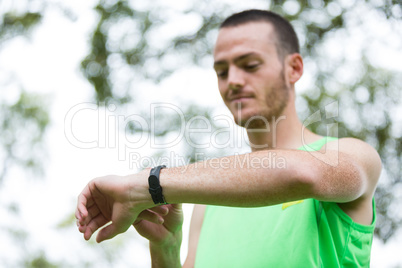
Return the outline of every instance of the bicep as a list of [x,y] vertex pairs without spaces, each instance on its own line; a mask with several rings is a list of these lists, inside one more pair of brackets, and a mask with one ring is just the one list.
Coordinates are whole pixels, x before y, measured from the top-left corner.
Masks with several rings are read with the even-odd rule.
[[189,242],[188,245],[188,254],[184,264],[183,267],[187,268],[194,267],[197,248],[200,234],[203,221],[206,207],[205,205],[195,205],[193,211],[192,218],[190,224]]

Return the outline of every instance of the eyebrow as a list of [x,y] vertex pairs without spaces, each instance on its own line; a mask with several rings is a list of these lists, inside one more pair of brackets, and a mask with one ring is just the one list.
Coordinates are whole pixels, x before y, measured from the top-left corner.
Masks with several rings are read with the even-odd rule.
[[[251,56],[258,56],[259,54],[255,52],[251,52],[246,54],[245,54],[238,57],[234,59],[234,62],[238,62],[242,60]],[[228,62],[225,60],[220,60],[222,61],[218,61],[214,62],[214,63],[213,67],[216,68],[217,66],[226,64]]]

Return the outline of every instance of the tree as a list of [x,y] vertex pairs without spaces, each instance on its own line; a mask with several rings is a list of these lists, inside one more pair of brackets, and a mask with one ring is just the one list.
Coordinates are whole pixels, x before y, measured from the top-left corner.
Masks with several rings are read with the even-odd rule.
[[[10,179],[9,171],[13,169],[18,168],[38,174],[42,174],[43,170],[40,159],[43,159],[44,144],[43,139],[50,121],[47,101],[44,96],[27,92],[16,79],[16,75],[7,70],[2,70],[3,75],[0,81],[2,93],[0,99],[0,163],[0,187],[5,180]],[[17,37],[28,36],[32,29],[40,24],[43,15],[38,12],[29,12],[30,6],[28,1],[25,6],[26,10],[19,10],[10,8],[3,13],[0,12],[0,50],[6,46],[8,42]],[[17,225],[10,224],[2,225],[0,229],[1,232],[5,231],[14,241],[25,255],[21,261],[25,267],[56,267],[47,261],[43,252],[34,252],[31,254],[26,253],[25,243],[29,235],[25,230]],[[11,218],[19,218],[19,208],[18,204],[10,202],[2,205]],[[10,99],[5,97],[7,91],[14,92],[14,98]],[[6,260],[2,260],[2,264],[6,266],[13,265],[6,263]]]
[[[291,21],[299,34],[309,82],[297,105],[301,117],[312,130],[325,135],[327,125],[336,126],[340,136],[353,136],[367,141],[378,150],[383,160],[384,170],[376,196],[378,214],[376,235],[385,242],[397,231],[402,221],[395,204],[401,201],[397,194],[401,186],[402,134],[397,111],[401,104],[399,85],[402,79],[398,73],[377,63],[372,45],[376,36],[367,25],[369,18],[390,28],[389,36],[398,40],[401,33],[402,4],[398,1],[388,0],[356,0],[351,2],[335,0],[284,1],[280,0],[256,0],[254,4],[260,8],[268,8],[285,16]],[[158,84],[178,70],[196,65],[210,69],[212,49],[218,26],[224,17],[240,10],[230,1],[187,1],[183,6],[143,1],[99,0],[94,9],[98,16],[96,25],[90,37],[89,53],[82,61],[81,68],[83,75],[94,87],[94,99],[101,105],[115,104],[152,121],[137,95],[145,83]],[[44,138],[50,122],[48,108],[50,101],[43,96],[26,92],[18,82],[18,76],[3,69],[0,83],[3,91],[18,89],[16,97],[8,100],[2,93],[0,100],[0,159],[3,164],[0,168],[0,183],[12,179],[8,172],[15,167],[31,172],[41,170],[40,155],[44,150]],[[16,5],[0,3],[0,50],[8,45],[15,38],[23,36],[28,37],[33,29],[40,26],[46,10],[51,4],[47,1],[25,0]],[[23,256],[18,265],[22,267],[66,267],[68,263],[51,263],[43,250],[28,252],[23,248],[30,235],[16,226],[2,225],[0,230],[11,236]],[[185,123],[192,122],[191,128],[206,129],[203,120],[191,120],[197,116],[202,116],[212,123],[211,130],[222,145],[226,143],[228,132],[222,131],[226,127],[213,119],[219,111],[194,104],[174,103],[183,111]],[[155,134],[160,141],[178,133],[182,121],[177,115],[160,112],[154,117],[159,128]],[[202,153],[211,157],[233,154],[233,148],[198,148],[182,142],[176,149],[190,162],[198,161],[197,154]],[[102,249],[110,254],[103,258],[107,263],[114,264],[116,249],[124,243],[116,238],[114,243]],[[152,131],[131,122],[126,128],[127,133],[135,135]],[[19,211],[18,204],[7,203],[2,205],[12,217],[18,218]],[[348,48],[354,46],[354,36],[364,30],[363,40],[353,56]],[[74,217],[69,216],[58,226],[66,232],[73,228]],[[194,135],[192,140],[202,144],[208,142],[208,136],[199,133]],[[168,156],[170,149],[161,149],[154,152],[154,157]],[[309,117],[317,112],[323,120],[309,124]],[[332,116],[326,116],[328,105],[335,109],[331,110]],[[66,9],[60,7],[67,16],[74,16]],[[92,267],[86,259],[81,265]],[[16,265],[3,262],[7,267]]]
[[[1,157],[3,165],[0,171],[0,182],[6,177],[8,169],[13,165],[19,165],[25,168],[32,169],[40,171],[41,166],[36,159],[38,159],[38,151],[42,145],[42,139],[49,122],[48,110],[43,107],[47,106],[43,97],[26,92],[17,81],[14,75],[6,70],[2,71],[6,73],[5,80],[0,82],[4,91],[9,89],[14,90],[17,88],[19,96],[12,101],[8,101],[3,98],[0,99],[0,130],[2,134],[0,141],[0,145],[5,153]],[[9,41],[16,37],[28,35],[31,30],[41,22],[42,14],[35,12],[10,10],[1,15],[0,20],[0,50]],[[22,129],[29,130],[22,133]],[[23,149],[23,147],[31,149],[29,150]]]

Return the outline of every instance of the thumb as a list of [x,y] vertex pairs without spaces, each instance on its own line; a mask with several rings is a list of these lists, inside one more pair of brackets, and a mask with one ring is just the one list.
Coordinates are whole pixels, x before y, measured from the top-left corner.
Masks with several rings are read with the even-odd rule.
[[136,218],[132,219],[126,215],[125,217],[121,217],[118,219],[114,220],[113,219],[111,224],[101,229],[98,234],[96,240],[99,243],[105,240],[111,239],[112,238],[119,234],[124,232],[128,230],[132,223],[135,219]]
[[180,203],[178,204],[170,204],[170,210],[173,212],[177,213],[181,213],[182,209],[182,204]]
[[111,224],[101,229],[98,233],[96,239],[97,242],[99,243],[105,240],[111,239],[117,235],[124,232],[124,230],[118,230],[122,228],[117,228],[116,224],[114,223]]
[[182,204],[180,203],[176,204],[170,204],[173,209],[177,209],[178,210],[182,209]]

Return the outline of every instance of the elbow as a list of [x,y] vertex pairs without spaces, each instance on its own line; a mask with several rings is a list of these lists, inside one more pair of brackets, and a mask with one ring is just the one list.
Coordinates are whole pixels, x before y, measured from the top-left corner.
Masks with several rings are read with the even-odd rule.
[[365,174],[360,166],[356,162],[349,159],[340,159],[338,165],[333,166],[322,163],[307,170],[302,177],[302,182],[308,190],[308,195],[312,198],[322,201],[335,202],[340,203],[349,202],[357,199],[362,196],[365,191],[366,185]]

